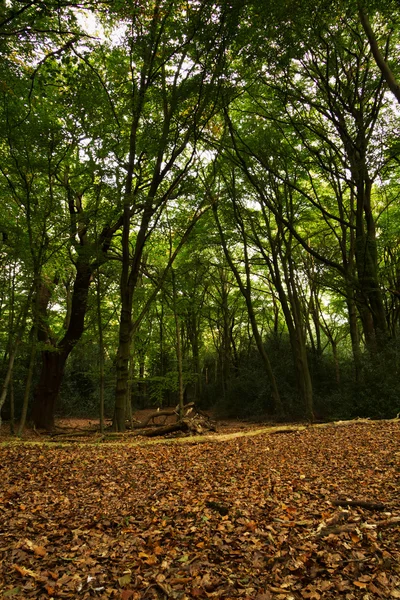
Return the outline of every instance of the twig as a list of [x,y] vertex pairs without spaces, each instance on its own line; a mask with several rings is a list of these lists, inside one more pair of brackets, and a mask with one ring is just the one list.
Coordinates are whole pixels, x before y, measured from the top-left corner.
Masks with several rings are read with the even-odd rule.
[[350,532],[356,530],[356,529],[363,530],[395,527],[400,526],[400,517],[395,517],[375,522],[376,523],[357,523],[347,524],[339,526],[329,526],[325,527],[315,534],[317,538],[321,538],[326,537],[331,534],[337,535],[344,532]]
[[359,507],[364,508],[368,510],[381,511],[388,510],[385,504],[378,502],[373,502],[358,500],[342,500],[339,499],[331,501],[334,506],[348,507],[347,506]]

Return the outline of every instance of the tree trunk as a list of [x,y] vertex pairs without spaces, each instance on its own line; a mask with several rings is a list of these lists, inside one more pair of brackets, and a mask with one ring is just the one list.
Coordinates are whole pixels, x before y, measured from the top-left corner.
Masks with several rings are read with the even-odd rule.
[[87,261],[86,255],[82,253],[75,264],[76,271],[71,304],[71,316],[68,328],[62,340],[57,344],[52,335],[49,328],[47,311],[51,293],[49,282],[42,281],[39,291],[38,310],[39,319],[38,328],[38,340],[48,347],[41,352],[42,364],[39,381],[35,391],[32,415],[35,426],[39,428],[44,428],[51,431],[54,426],[55,409],[64,373],[67,358],[80,339],[84,329],[84,320],[86,312],[89,288],[93,271]]
[[364,331],[367,347],[371,350],[383,347],[386,340],[387,327],[384,306],[378,274],[377,253],[375,223],[371,207],[371,183],[366,175],[357,182],[357,206],[356,231],[355,258],[357,269],[359,288],[359,309]]
[[191,341],[192,347],[193,363],[193,367],[196,374],[194,397],[195,401],[199,401],[202,395],[202,385],[203,383],[202,378],[202,374],[200,365],[199,342],[199,332],[197,326],[196,329],[193,333]]
[[173,308],[175,325],[176,347],[176,352],[178,376],[178,401],[179,419],[183,419],[184,396],[183,373],[182,348],[181,339],[181,334],[180,319],[177,307],[177,296],[175,274],[173,269],[171,269],[173,296]]
[[33,285],[29,291],[26,301],[21,314],[20,315],[16,326],[17,332],[15,341],[12,340],[12,333],[10,332],[9,346],[10,350],[9,351],[8,364],[0,396],[0,427],[1,425],[1,410],[6,399],[9,385],[11,380],[15,358],[18,350],[19,345],[23,336],[25,329],[27,316],[28,314],[33,287]]
[[11,435],[15,435],[15,402],[14,389],[13,374],[12,372],[9,385],[10,403],[10,431]]
[[197,401],[200,399],[202,392],[202,377],[200,364],[199,341],[200,334],[199,329],[199,321],[198,310],[196,310],[196,304],[193,304],[188,311],[187,326],[188,336],[192,352],[192,362],[193,370],[196,375],[196,379],[194,385],[194,400]]
[[54,427],[54,421],[55,409],[64,373],[65,366],[68,354],[64,352],[59,352],[56,350],[47,350],[42,352],[42,367],[39,381],[35,391],[35,399],[32,412],[32,418],[36,427],[51,431]]
[[330,336],[330,345],[331,343],[332,352],[334,360],[335,370],[336,382],[339,388],[340,388],[341,384],[341,379],[339,361],[337,347],[337,342],[332,338],[334,337]]
[[220,285],[221,305],[223,325],[222,330],[221,353],[221,370],[223,389],[223,396],[226,397],[230,385],[231,369],[231,351],[230,328],[230,320],[228,300],[229,289],[226,275],[224,269],[220,267],[219,271],[220,279]]
[[16,343],[10,353],[9,357],[9,361],[7,369],[0,396],[0,427],[2,422],[1,419],[1,410],[5,402],[7,395],[8,390],[12,375],[14,362],[18,347]]
[[361,380],[362,372],[362,368],[360,344],[360,337],[358,329],[357,318],[357,308],[354,299],[352,291],[348,291],[346,303],[348,312],[350,334],[352,351],[354,364],[355,378],[356,383],[359,383]]
[[313,388],[308,363],[306,343],[306,339],[302,317],[302,309],[295,279],[294,266],[292,256],[291,240],[288,241],[290,252],[288,257],[289,265],[284,265],[284,269],[289,300],[293,317],[295,331],[292,331],[293,343],[295,353],[296,377],[300,395],[305,407],[307,417],[311,422],[314,421],[313,400]]
[[[353,137],[349,131],[341,108],[337,108],[336,112],[338,132],[341,137],[347,155],[353,182],[351,193],[355,195],[355,229],[354,258],[357,274],[357,290],[355,298],[361,319],[367,347],[371,351],[384,347],[387,340],[387,327],[385,311],[379,277],[375,218],[372,209],[371,203],[372,181],[368,168],[368,146],[370,140],[367,134],[367,126],[366,117],[361,110],[357,110],[357,115],[355,123],[356,133]],[[376,121],[371,114],[368,126],[371,132]],[[375,102],[379,102],[380,85],[375,94]],[[351,104],[352,110],[356,108]]]
[[37,333],[37,329],[38,328],[34,327],[33,332],[31,343],[31,350],[28,371],[25,386],[21,416],[17,434],[19,438],[21,436],[25,426],[28,408],[30,394],[36,359],[37,351],[37,345],[36,341]]
[[279,416],[283,416],[283,408],[275,376],[273,372],[269,358],[260,334],[252,302],[251,293],[250,265],[248,260],[247,243],[246,235],[243,228],[243,224],[239,216],[238,223],[241,231],[244,248],[244,260],[246,280],[246,286],[243,282],[240,273],[234,263],[228,248],[226,240],[218,215],[217,206],[213,203],[213,212],[223,248],[225,256],[239,287],[240,290],[245,300],[252,332],[267,376],[271,386],[271,393],[274,412]]
[[99,424],[101,433],[104,433],[104,351],[103,328],[102,322],[101,299],[101,285],[100,272],[98,268],[96,280],[97,287],[96,291],[97,309],[97,320],[99,340]]
[[150,193],[147,204],[143,211],[139,230],[137,234],[134,253],[132,258],[130,252],[130,227],[131,223],[130,206],[131,181],[127,181],[123,221],[122,246],[123,257],[122,262],[122,269],[120,285],[121,299],[121,312],[119,330],[119,340],[116,365],[115,407],[112,427],[114,431],[124,432],[126,427],[126,409],[128,396],[129,366],[131,344],[133,331],[132,314],[133,298],[138,282],[142,257],[146,241],[149,224],[154,211],[151,202],[152,197]]
[[115,403],[113,423],[113,431],[124,432],[126,423],[126,411],[128,391],[129,371],[130,346],[131,338],[130,334],[131,326],[131,310],[125,308],[121,313],[119,332],[119,343],[116,364],[116,380]]
[[[294,366],[296,382],[299,395],[305,409],[307,417],[310,421],[314,421],[313,404],[313,390],[311,377],[309,369],[306,344],[306,338],[302,316],[302,309],[295,279],[294,265],[292,255],[292,242],[290,233],[289,238],[285,237],[285,233],[281,223],[277,221],[279,235],[272,235],[269,221],[264,211],[265,226],[268,234],[272,259],[266,251],[253,225],[252,229],[257,245],[268,266],[271,278],[277,292],[288,330]],[[284,279],[285,288],[283,284],[282,274]]]
[[283,265],[283,269],[286,281],[287,294],[282,284],[278,262],[274,256],[274,262],[275,272],[270,271],[276,286],[287,325],[295,370],[296,383],[300,399],[305,409],[307,417],[310,421],[314,421],[313,404],[313,391],[308,362],[304,326],[301,319],[301,308],[295,283],[293,280],[294,275],[292,269],[294,267],[288,269],[287,265]]

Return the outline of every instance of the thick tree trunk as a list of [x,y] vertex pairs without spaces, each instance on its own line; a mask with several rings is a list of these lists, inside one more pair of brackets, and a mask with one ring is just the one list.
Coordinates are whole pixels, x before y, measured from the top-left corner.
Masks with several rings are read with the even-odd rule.
[[137,235],[135,251],[132,261],[130,259],[129,244],[130,222],[130,209],[127,204],[124,214],[123,235],[123,261],[121,279],[121,311],[119,331],[119,342],[117,356],[116,369],[115,407],[112,427],[114,431],[124,432],[126,428],[126,412],[129,384],[129,365],[132,336],[132,313],[133,297],[138,281],[141,261],[146,239],[146,235],[152,212],[151,207],[146,209],[143,214],[140,229]]
[[42,428],[51,431],[54,427],[54,418],[56,405],[64,373],[65,366],[68,354],[56,351],[42,351],[42,367],[39,381],[36,388],[32,413],[32,418],[34,423],[37,428]]
[[42,364],[39,381],[35,391],[32,413],[33,421],[36,427],[52,430],[54,426],[55,409],[64,373],[67,358],[80,339],[84,329],[84,320],[86,312],[89,288],[91,280],[92,270],[87,261],[87,257],[83,255],[78,257],[76,264],[76,274],[73,289],[71,308],[71,318],[63,339],[57,345],[52,336],[48,326],[47,309],[51,294],[51,290],[48,282],[43,282],[38,292],[39,296],[38,305],[39,322],[38,327],[38,340],[49,347],[41,352]]
[[355,257],[359,286],[359,310],[362,322],[367,347],[371,350],[375,350],[384,346],[386,340],[387,326],[383,301],[378,274],[378,265],[375,223],[371,207],[371,183],[366,175],[357,182],[357,208],[356,231]]

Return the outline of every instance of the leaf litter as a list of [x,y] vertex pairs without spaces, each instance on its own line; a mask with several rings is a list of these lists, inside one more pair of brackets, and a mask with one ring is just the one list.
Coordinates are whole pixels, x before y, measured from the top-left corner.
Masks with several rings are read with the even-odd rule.
[[124,443],[91,445],[7,444],[0,447],[0,592],[2,598],[114,598],[122,600],[236,598],[256,600],[400,598],[400,422],[354,423],[348,427],[310,428],[280,435],[267,435],[197,443],[132,446]]

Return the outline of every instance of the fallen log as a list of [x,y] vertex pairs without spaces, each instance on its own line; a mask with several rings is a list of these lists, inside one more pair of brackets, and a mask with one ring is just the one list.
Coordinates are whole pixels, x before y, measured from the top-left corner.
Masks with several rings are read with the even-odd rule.
[[331,501],[334,506],[347,507],[347,506],[352,507],[357,507],[364,508],[368,510],[377,511],[382,511],[387,510],[387,506],[385,504],[378,502],[374,502],[358,500],[346,500],[339,499]]
[[147,437],[153,437],[160,436],[180,431],[187,431],[187,429],[184,422],[178,422],[168,425],[159,427],[156,429],[152,429],[142,433]]
[[89,430],[84,430],[65,432],[54,432],[50,433],[51,438],[58,438],[58,439],[66,437],[70,438],[75,437],[90,437],[90,436],[99,432],[99,429],[87,429]]
[[144,428],[150,425],[151,420],[155,426],[159,426],[161,424],[156,423],[156,419],[164,417],[164,424],[166,419],[170,416],[176,415],[175,411],[170,409],[171,410],[162,410],[152,413],[143,421],[135,421],[133,428],[138,429]]
[[[135,422],[134,427],[136,429],[141,429],[147,427],[152,420],[154,424],[156,418],[163,417],[174,416],[175,414],[177,421],[179,418],[179,407],[174,407],[176,408],[170,409],[158,410],[148,415],[146,419],[142,422],[138,421]],[[194,407],[194,402],[192,402],[187,404],[183,406],[183,411],[185,415]],[[165,418],[164,421],[165,424]]]
[[185,417],[175,423],[174,423],[143,432],[146,437],[152,437],[166,435],[171,433],[180,432],[196,435],[200,435],[208,431],[216,431],[216,425],[207,415],[201,414],[194,408],[194,402],[189,405],[185,405],[188,410],[186,410]]
[[290,433],[288,434],[297,433],[304,430],[306,428],[303,426],[299,427],[295,427],[297,428],[290,427],[284,428],[280,428],[270,432],[270,435],[285,434]]

